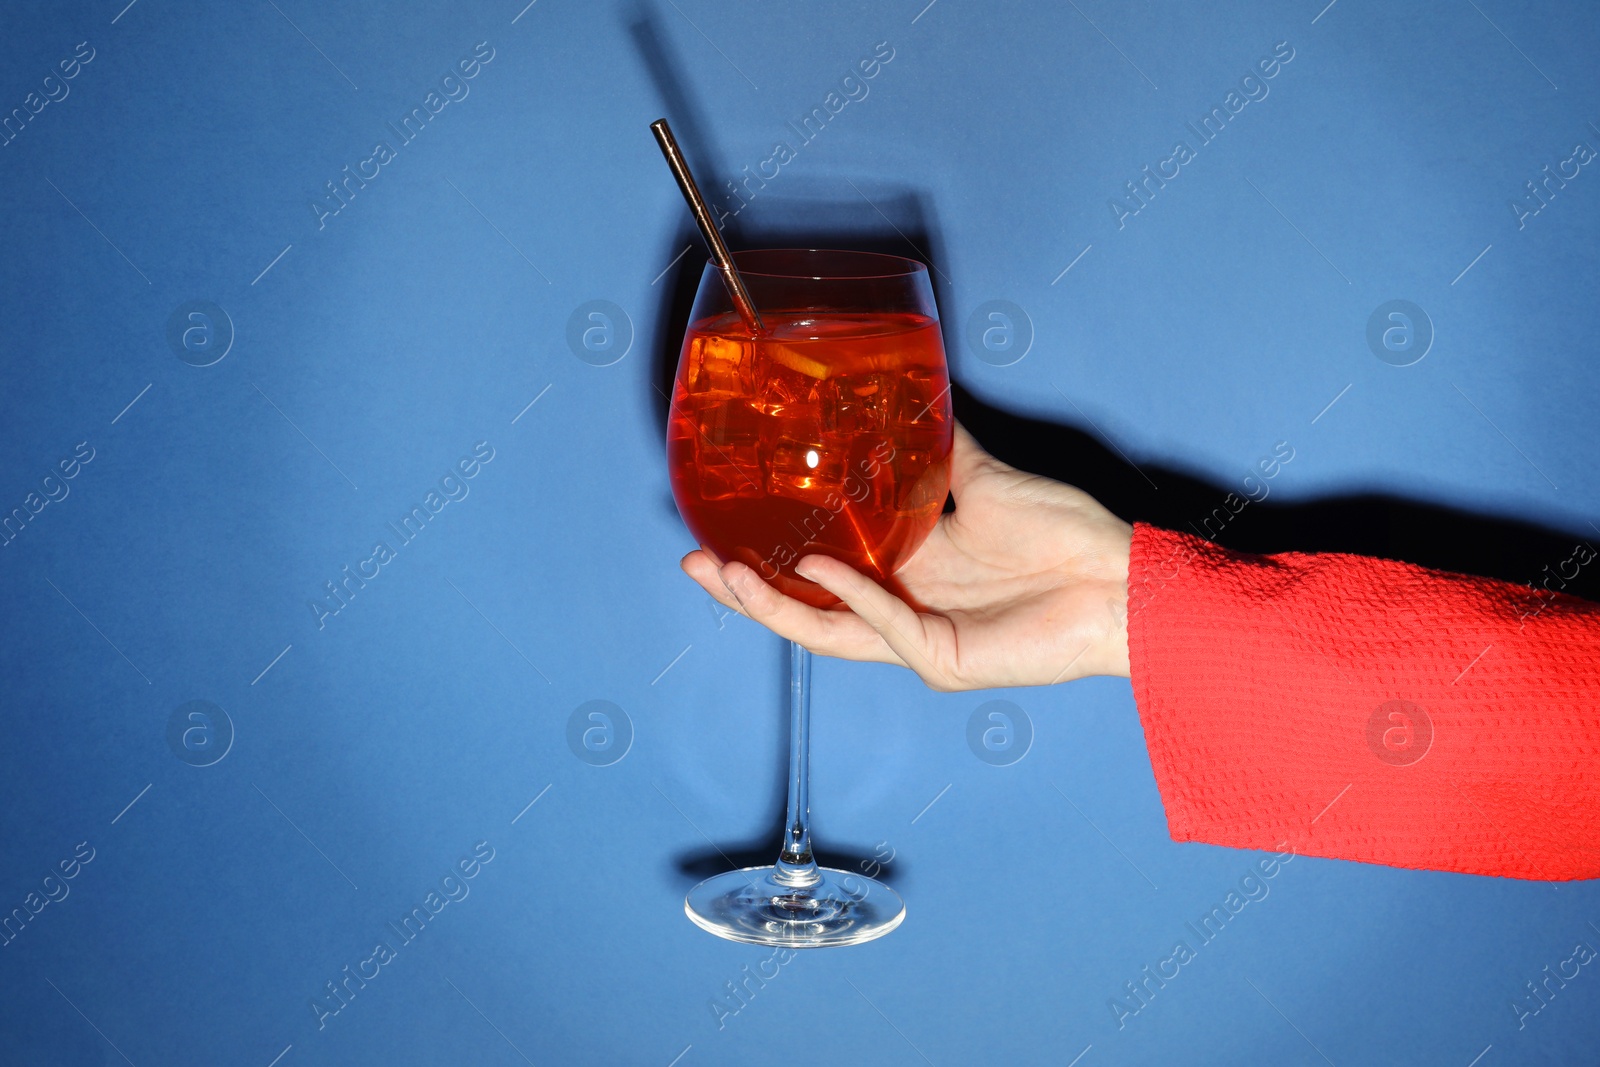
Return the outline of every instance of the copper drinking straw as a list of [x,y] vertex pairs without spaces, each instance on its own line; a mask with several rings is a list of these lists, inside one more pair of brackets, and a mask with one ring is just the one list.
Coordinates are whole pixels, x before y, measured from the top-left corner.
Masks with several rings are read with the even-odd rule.
[[738,313],[753,334],[764,333],[764,326],[745,285],[735,267],[730,251],[715,225],[707,205],[699,191],[684,157],[664,117],[650,124],[650,128],[688,204]]

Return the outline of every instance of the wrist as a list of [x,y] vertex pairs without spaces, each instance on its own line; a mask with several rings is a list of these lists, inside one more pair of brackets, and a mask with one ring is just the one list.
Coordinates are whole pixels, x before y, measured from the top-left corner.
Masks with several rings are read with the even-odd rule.
[[1131,679],[1131,667],[1128,648],[1128,617],[1126,607],[1125,588],[1119,608],[1119,621],[1115,632],[1108,637],[1107,668],[1104,673],[1110,676]]
[[1131,678],[1129,651],[1129,626],[1128,593],[1132,546],[1133,528],[1131,524],[1120,523],[1113,542],[1115,549],[1110,555],[1109,565],[1112,572],[1110,580],[1112,592],[1107,601],[1109,619],[1102,650],[1103,673],[1109,676]]
[[1133,527],[1107,513],[1086,530],[1079,544],[1077,558],[1061,576],[1061,588],[1067,592],[1072,607],[1052,643],[1071,660],[1063,670],[1049,664],[1049,674],[1032,684],[1052,684],[1095,675],[1131,678],[1128,632],[1129,580]]

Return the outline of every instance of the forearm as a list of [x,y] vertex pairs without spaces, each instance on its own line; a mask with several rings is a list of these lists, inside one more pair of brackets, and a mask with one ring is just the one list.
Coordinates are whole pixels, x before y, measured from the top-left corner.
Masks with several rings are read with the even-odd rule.
[[1546,879],[1600,878],[1600,607],[1565,596],[1540,599],[1525,587],[1355,556],[1288,554],[1260,557],[1226,552],[1197,538],[1137,525],[1129,573],[1128,642],[1131,679],[1173,838],[1252,848],[1291,846],[1300,853],[1411,867]]

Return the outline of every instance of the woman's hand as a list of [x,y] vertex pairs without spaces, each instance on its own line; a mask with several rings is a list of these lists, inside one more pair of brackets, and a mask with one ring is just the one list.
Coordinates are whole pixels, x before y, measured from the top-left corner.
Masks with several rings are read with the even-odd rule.
[[801,558],[795,570],[841,599],[848,609],[819,610],[777,592],[744,563],[731,562],[721,566],[702,549],[687,554],[680,565],[715,599],[820,655],[903,665],[915,671],[929,687],[942,691],[1049,684],[1095,674],[1129,676],[1126,624],[1127,579],[1132,528],[1079,489],[1013,468],[988,455],[958,423],[955,428],[951,483],[956,509],[942,516],[929,538],[894,576],[916,608],[842,562],[818,554]]

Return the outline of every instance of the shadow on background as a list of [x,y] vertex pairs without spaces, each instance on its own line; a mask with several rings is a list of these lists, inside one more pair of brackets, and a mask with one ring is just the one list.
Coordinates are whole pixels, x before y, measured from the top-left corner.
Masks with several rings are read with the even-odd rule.
[[[1355,553],[1525,584],[1537,584],[1554,575],[1548,588],[1600,601],[1600,567],[1589,565],[1563,587],[1557,570],[1588,537],[1502,517],[1479,514],[1385,494],[1357,493],[1283,504],[1270,493],[1262,502],[1248,504],[1209,540],[1232,550],[1259,553],[1290,551]],[[1155,464],[1134,465],[1091,435],[1071,426],[1015,415],[989,405],[958,385],[952,390],[956,416],[987,450],[1008,464],[1078,486],[1125,520],[1206,536],[1205,521],[1231,492],[1245,498],[1244,476],[1257,473],[1243,468],[1234,484],[1213,483]]]

